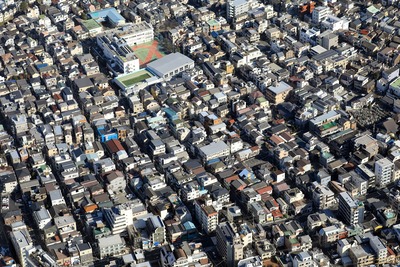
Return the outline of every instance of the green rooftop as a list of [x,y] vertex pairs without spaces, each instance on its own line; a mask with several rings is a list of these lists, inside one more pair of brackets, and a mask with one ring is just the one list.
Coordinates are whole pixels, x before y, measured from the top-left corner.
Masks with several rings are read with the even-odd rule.
[[102,27],[98,22],[93,19],[87,19],[89,20],[84,20],[82,21],[82,25],[88,30],[90,31],[98,28],[102,28]]
[[371,6],[367,8],[368,12],[375,14],[379,12],[379,8],[378,10],[374,5],[371,5]]
[[285,236],[292,235],[292,232],[288,230],[289,231],[284,231],[284,234]]
[[111,233],[111,232],[110,228],[106,227],[101,227],[103,228],[97,228],[93,229],[93,232],[94,236],[105,234],[107,234]]
[[390,86],[397,88],[400,88],[400,77],[399,77],[391,83]]
[[395,213],[394,212],[390,212],[388,211],[384,213],[386,214],[385,215],[387,219],[391,219],[395,217]]
[[210,27],[213,27],[221,25],[220,24],[217,20],[213,19],[212,19],[208,21],[207,20],[207,25],[208,23]]
[[333,121],[328,123],[327,123],[321,126],[322,130],[326,130],[331,128],[337,125],[337,123]]
[[121,83],[124,87],[129,87],[133,85],[144,81],[149,78],[153,76],[151,73],[144,69],[142,69],[142,70],[119,77],[116,78],[117,81]]
[[175,119],[174,121],[173,119],[173,124],[176,126],[184,122],[185,121],[183,121],[180,119]]
[[327,152],[323,152],[322,155],[323,158],[329,158],[333,156],[331,153]]

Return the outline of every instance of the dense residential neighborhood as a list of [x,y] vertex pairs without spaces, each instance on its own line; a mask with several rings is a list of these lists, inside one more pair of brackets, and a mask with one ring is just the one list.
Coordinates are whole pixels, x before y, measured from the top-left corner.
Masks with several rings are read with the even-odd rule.
[[0,0],[0,267],[66,266],[197,267],[203,266],[258,267],[400,266],[400,261],[400,63],[400,2],[396,0],[299,0],[287,1],[265,0],[51,0]]

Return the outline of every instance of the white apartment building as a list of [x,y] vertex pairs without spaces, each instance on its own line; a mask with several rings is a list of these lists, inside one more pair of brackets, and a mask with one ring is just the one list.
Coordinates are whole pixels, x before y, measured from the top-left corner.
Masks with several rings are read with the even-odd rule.
[[240,267],[245,267],[249,266],[254,267],[260,267],[264,266],[262,258],[259,256],[254,256],[247,258],[239,261],[237,266]]
[[52,218],[49,212],[45,207],[40,207],[42,208],[38,211],[34,211],[33,214],[34,219],[39,229],[43,229],[48,226],[51,225]]
[[328,7],[323,6],[319,6],[315,8],[312,13],[312,22],[317,24],[324,20],[329,14],[330,12],[330,8]]
[[249,4],[248,0],[228,0],[226,5],[227,9],[227,16],[228,20],[231,20],[242,14],[247,13],[249,10]]
[[316,28],[311,28],[309,29],[304,29],[300,30],[300,34],[299,39],[301,43],[313,43],[313,45],[314,45],[316,41],[313,42],[312,39],[317,39],[316,37],[321,34],[320,30]]
[[25,114],[18,114],[20,115],[15,115],[11,117],[11,121],[13,126],[14,131],[16,134],[25,132],[29,130],[27,118]]
[[133,225],[133,221],[135,217],[147,214],[147,211],[143,205],[140,201],[135,201],[137,202],[132,202],[121,204],[111,208],[107,208],[103,209],[104,215],[105,218],[112,231],[112,234],[119,234],[124,231],[125,231],[127,226]]
[[97,161],[93,164],[93,168],[95,172],[95,174],[104,173],[110,172],[116,170],[116,167],[113,161],[109,158],[105,158]]
[[350,21],[344,18],[339,18],[335,16],[331,15],[327,15],[325,19],[321,22],[323,28],[324,27],[325,29],[329,29],[333,31],[344,30],[348,30]]
[[202,146],[204,147],[199,148],[199,153],[201,157],[204,161],[207,161],[221,157],[228,156],[230,152],[230,148],[226,143],[222,141],[217,141],[219,142],[214,142],[208,145]]
[[112,235],[107,237],[99,238],[98,241],[98,248],[99,250],[100,258],[103,258],[107,256],[117,256],[121,255],[125,253],[125,243],[121,237],[120,235]]
[[378,264],[383,264],[385,261],[388,255],[388,250],[385,244],[383,244],[379,237],[375,236],[371,236],[373,237],[370,237],[369,243],[377,256],[376,259],[377,257]]
[[383,158],[375,162],[375,173],[376,185],[379,187],[384,187],[390,183],[391,181],[394,168],[394,163],[392,162],[387,158]]
[[196,199],[200,197],[200,187],[198,183],[194,181],[190,181],[190,182],[183,184],[180,191],[181,197],[184,201],[191,201]]
[[307,252],[302,252],[294,256],[293,261],[293,267],[302,267],[313,266],[314,262],[311,255]]
[[65,200],[60,189],[56,189],[56,190],[49,191],[49,195],[51,203],[52,206],[66,204]]
[[[114,207],[110,209],[104,209],[104,215],[107,222],[110,228],[111,228],[112,234],[119,234],[125,231],[127,226],[132,224],[133,223],[133,219],[132,212],[128,213],[125,209],[119,209],[116,207]],[[127,217],[132,217],[130,221],[127,220]]]
[[28,265],[27,259],[29,256],[31,251],[34,249],[32,240],[31,239],[28,232],[25,230],[21,230],[19,231],[15,231],[10,233],[10,238],[20,263],[21,267],[27,267]]

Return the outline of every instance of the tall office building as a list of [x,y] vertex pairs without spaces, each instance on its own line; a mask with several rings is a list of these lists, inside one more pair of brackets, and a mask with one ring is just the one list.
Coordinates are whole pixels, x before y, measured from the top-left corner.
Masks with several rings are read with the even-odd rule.
[[375,162],[375,175],[376,185],[379,187],[384,187],[390,183],[391,181],[394,168],[394,163],[388,159],[387,158],[383,158]]
[[217,240],[217,249],[222,258],[226,261],[226,266],[231,267],[236,266],[239,260],[243,259],[243,245],[239,234],[235,232],[230,223],[224,222],[217,226],[216,234]]
[[248,0],[228,0],[226,5],[227,7],[227,19],[230,20],[234,19],[235,18],[240,15],[249,11],[249,4]]
[[350,225],[362,223],[364,220],[364,206],[363,202],[356,200],[353,199],[348,192],[343,192],[339,194],[339,208],[338,210],[345,223]]

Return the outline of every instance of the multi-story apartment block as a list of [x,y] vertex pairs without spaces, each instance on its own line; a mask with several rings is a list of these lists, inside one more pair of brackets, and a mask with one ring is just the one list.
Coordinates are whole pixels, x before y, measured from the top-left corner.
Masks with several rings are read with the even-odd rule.
[[149,234],[151,238],[154,247],[155,246],[162,245],[166,240],[166,227],[165,227],[164,223],[159,216],[150,216],[146,221],[146,225],[147,231]]
[[327,186],[321,185],[316,182],[313,182],[313,188],[312,192],[314,205],[319,209],[325,209],[330,207],[334,205],[336,201],[334,195],[334,194]]
[[30,266],[27,260],[31,251],[34,247],[33,248],[33,243],[28,232],[25,230],[21,230],[17,231],[14,231],[10,233],[10,238],[13,245],[20,264],[22,267],[26,267]]
[[110,228],[111,228],[112,234],[119,234],[126,230],[126,227],[133,224],[133,213],[131,208],[127,204],[123,204],[118,206],[103,210],[104,214],[104,216]]
[[353,199],[348,192],[343,192],[339,194],[339,213],[342,218],[344,222],[350,225],[362,223],[364,220],[364,206],[362,202],[357,200]]
[[203,231],[208,234],[216,230],[218,223],[218,213],[214,207],[212,206],[212,202],[210,198],[204,197],[206,198],[201,198],[196,200],[195,203],[195,208],[196,218],[201,225]]
[[120,235],[109,235],[111,236],[103,237],[98,239],[98,247],[100,258],[103,258],[107,256],[117,256],[121,255],[126,252],[125,251],[125,244],[123,240]]
[[248,0],[229,0],[226,5],[227,9],[227,19],[229,20],[233,20],[240,15],[241,15],[248,12],[249,10],[249,5]]
[[267,88],[265,93],[266,95],[267,100],[277,105],[285,101],[287,97],[292,90],[293,88],[285,82],[281,81],[281,82],[272,85]]
[[387,158],[383,158],[375,162],[375,173],[376,185],[379,187],[384,187],[390,183],[392,179],[392,176],[394,168],[394,163],[392,162]]
[[319,6],[315,8],[314,9],[312,13],[312,22],[316,24],[321,22],[329,15],[330,11],[330,10],[328,7],[324,6]]
[[219,253],[226,263],[227,266],[230,267],[236,266],[239,260],[243,259],[244,255],[243,246],[240,236],[232,227],[230,223],[225,222],[220,224],[219,224],[216,231],[217,235],[217,249]]

